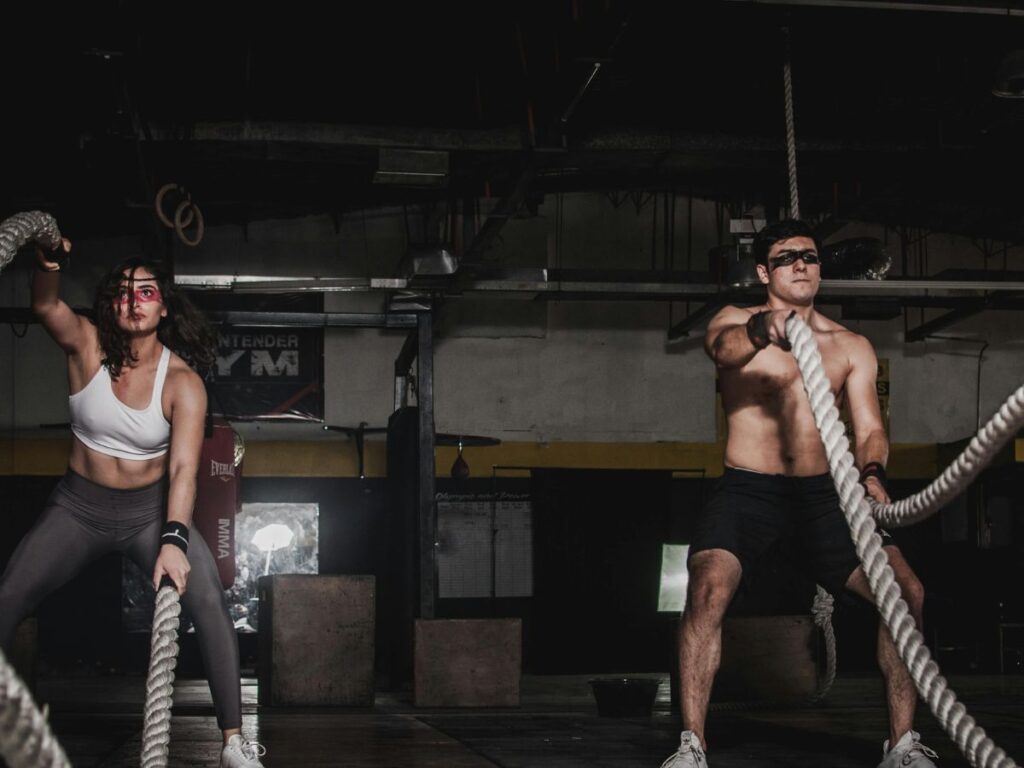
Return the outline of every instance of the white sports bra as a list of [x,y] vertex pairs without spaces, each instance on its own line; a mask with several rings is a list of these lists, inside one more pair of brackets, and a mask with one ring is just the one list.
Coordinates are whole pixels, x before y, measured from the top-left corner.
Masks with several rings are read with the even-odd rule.
[[147,460],[164,455],[169,448],[170,425],[163,416],[161,397],[170,357],[170,348],[164,347],[157,369],[150,402],[145,409],[139,410],[127,406],[116,397],[108,369],[103,364],[88,384],[79,392],[69,396],[69,403],[72,433],[86,446],[102,454],[130,460]]

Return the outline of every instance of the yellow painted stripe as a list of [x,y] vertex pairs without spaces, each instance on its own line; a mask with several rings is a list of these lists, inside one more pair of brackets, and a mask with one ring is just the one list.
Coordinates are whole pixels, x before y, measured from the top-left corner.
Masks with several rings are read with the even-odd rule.
[[[494,447],[465,447],[463,455],[474,477],[490,477],[493,472],[502,477],[527,476],[530,467],[594,469],[652,469],[671,470],[676,477],[697,477],[702,470],[708,478],[721,475],[723,450],[722,443],[641,442],[506,442]],[[358,464],[353,441],[250,441],[246,443],[244,475],[250,477],[356,477]],[[59,439],[17,439],[0,441],[0,475],[59,475],[65,472],[69,438]],[[933,444],[896,444],[890,449],[889,476],[895,478],[931,479],[939,473],[937,446]],[[386,472],[386,448],[383,440],[366,440],[364,454],[365,472],[368,477],[384,477]],[[435,452],[437,477],[448,477],[458,450],[453,447],[438,447]],[[1023,461],[1024,440],[1017,440],[1015,446],[1017,459]]]
[[1014,453],[1016,462],[1024,462],[1024,440],[1020,439],[1016,439],[1014,442]]
[[[358,477],[358,463],[354,441],[261,441],[247,440],[242,475],[254,477]],[[383,440],[366,440],[364,446],[364,472],[367,477],[386,477],[386,448]]]
[[58,476],[63,474],[67,467],[67,458],[70,448],[70,435],[62,438],[40,439],[5,439],[0,442],[0,474],[15,476]]

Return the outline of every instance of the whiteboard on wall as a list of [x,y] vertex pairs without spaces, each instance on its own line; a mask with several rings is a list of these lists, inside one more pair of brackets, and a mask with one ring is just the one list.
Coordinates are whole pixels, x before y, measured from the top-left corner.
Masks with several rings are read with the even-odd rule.
[[441,494],[437,501],[438,549],[438,598],[528,597],[532,595],[532,509],[529,499],[522,494]]

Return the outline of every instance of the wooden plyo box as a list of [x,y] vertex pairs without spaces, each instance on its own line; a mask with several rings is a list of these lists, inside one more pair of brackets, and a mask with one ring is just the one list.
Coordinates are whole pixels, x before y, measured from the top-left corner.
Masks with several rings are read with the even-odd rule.
[[259,578],[260,597],[258,653],[259,703],[271,706],[373,706],[374,697],[375,578],[363,575],[276,575]]
[[767,701],[806,698],[816,693],[818,682],[818,631],[810,614],[729,618],[723,623],[722,642],[722,663],[713,688],[712,699],[716,701]]
[[522,647],[522,628],[520,619],[442,619],[438,620],[416,620],[415,626],[414,671],[414,705],[418,707],[516,707],[520,705],[520,690]]

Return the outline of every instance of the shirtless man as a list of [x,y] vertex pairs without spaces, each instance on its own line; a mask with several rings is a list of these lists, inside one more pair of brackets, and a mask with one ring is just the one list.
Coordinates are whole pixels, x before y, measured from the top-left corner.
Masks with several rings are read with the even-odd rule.
[[[662,768],[706,768],[704,725],[713,679],[720,663],[722,619],[745,570],[782,537],[794,538],[806,572],[834,595],[843,587],[871,601],[869,585],[857,556],[829,474],[826,457],[800,375],[785,336],[785,320],[795,312],[814,333],[835,396],[845,393],[855,432],[855,459],[868,494],[879,502],[889,502],[884,485],[888,446],[876,394],[877,358],[869,341],[815,311],[814,300],[820,284],[820,246],[809,226],[797,221],[783,221],[764,228],[754,240],[757,275],[767,288],[767,303],[751,308],[726,307],[709,322],[704,349],[717,366],[728,427],[724,475],[698,523],[690,551],[688,596],[680,627],[680,681],[683,730],[679,749]],[[891,727],[879,768],[934,768],[935,753],[921,744],[912,724],[918,695],[885,626],[880,624],[877,652],[886,692]],[[924,588],[890,538],[885,550],[910,611],[920,628]]]

